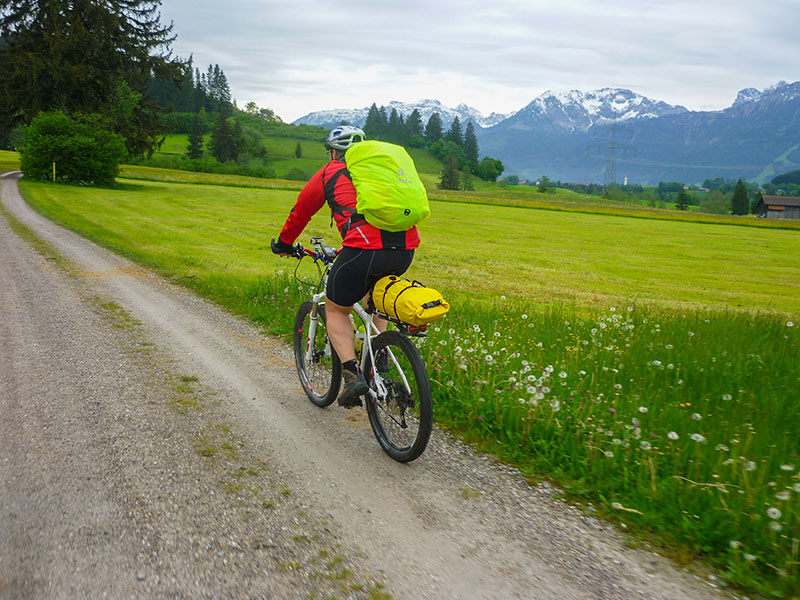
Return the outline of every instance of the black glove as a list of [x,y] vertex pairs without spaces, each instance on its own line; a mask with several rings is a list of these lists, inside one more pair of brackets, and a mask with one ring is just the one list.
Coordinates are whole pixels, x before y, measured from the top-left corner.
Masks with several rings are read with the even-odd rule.
[[295,252],[294,246],[285,243],[278,237],[276,242],[276,238],[271,240],[271,249],[274,254],[283,255],[293,255]]

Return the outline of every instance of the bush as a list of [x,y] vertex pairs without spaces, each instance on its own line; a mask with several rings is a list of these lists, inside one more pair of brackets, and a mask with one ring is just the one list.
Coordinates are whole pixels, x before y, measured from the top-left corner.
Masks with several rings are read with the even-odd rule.
[[53,163],[55,163],[56,181],[100,185],[111,185],[119,171],[119,164],[126,155],[125,141],[121,136],[105,129],[100,115],[76,115],[71,118],[60,111],[40,112],[24,131],[23,144],[19,149],[21,169],[26,177],[36,180],[51,180],[53,176]]
[[309,179],[307,175],[301,168],[297,167],[292,167],[284,177],[285,179],[289,180],[302,181],[306,181]]

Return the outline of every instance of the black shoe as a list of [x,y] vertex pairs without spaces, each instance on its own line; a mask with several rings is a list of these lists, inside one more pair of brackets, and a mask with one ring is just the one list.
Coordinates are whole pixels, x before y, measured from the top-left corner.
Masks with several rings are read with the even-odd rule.
[[376,355],[375,360],[376,367],[378,372],[384,374],[389,372],[390,368],[388,352],[385,348],[378,351]]
[[346,369],[343,371],[344,383],[344,387],[338,398],[338,405],[347,408],[362,406],[361,396],[365,394],[369,388],[363,376],[359,371],[358,375]]

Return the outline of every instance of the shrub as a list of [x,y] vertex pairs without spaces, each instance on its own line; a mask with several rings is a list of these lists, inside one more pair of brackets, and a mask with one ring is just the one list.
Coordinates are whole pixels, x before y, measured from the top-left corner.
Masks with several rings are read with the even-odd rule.
[[104,129],[100,115],[75,115],[71,118],[60,111],[40,112],[24,131],[23,144],[19,149],[21,157],[21,169],[27,178],[38,180],[50,180],[53,176],[53,162],[56,170],[56,180],[64,182],[103,185],[111,185],[119,171],[119,164],[126,155],[125,141],[120,135]]
[[288,180],[304,181],[308,181],[308,176],[301,168],[297,167],[292,167],[285,176],[284,178]]

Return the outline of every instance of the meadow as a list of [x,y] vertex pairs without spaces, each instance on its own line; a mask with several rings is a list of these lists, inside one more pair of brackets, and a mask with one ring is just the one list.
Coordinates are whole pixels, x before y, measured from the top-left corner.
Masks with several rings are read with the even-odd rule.
[[[582,201],[514,206],[521,199],[479,192],[468,197],[432,195],[432,218],[420,227],[423,241],[410,275],[442,290],[455,307],[421,345],[433,379],[436,423],[521,469],[531,480],[550,478],[587,510],[626,524],[629,531],[663,545],[678,562],[700,557],[719,572],[719,581],[776,598],[797,595],[800,510],[800,230],[763,227],[753,219],[734,221],[671,220],[660,211],[613,214],[606,204],[593,209]],[[289,333],[294,309],[309,291],[290,277],[296,263],[269,254],[269,238],[277,234],[298,192],[276,184],[220,179],[221,185],[210,185],[214,175],[190,185],[161,180],[155,170],[144,180],[122,179],[116,189],[100,190],[22,181],[23,194],[37,210],[93,240],[149,266],[282,336]],[[334,243],[338,238],[325,209],[316,216],[300,241],[317,234]],[[314,267],[303,262],[300,271],[307,276]],[[163,179],[196,176],[165,173]]]

